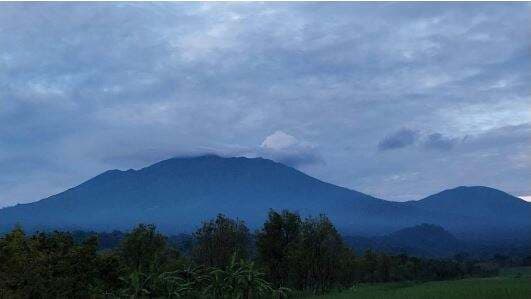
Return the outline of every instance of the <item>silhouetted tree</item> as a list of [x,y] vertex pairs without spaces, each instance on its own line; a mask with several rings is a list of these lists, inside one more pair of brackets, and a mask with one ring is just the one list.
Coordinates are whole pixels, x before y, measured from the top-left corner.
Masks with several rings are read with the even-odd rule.
[[43,293],[50,297],[59,297],[64,298],[85,297],[89,295],[90,287],[96,285],[97,273],[97,259],[96,250],[98,241],[94,238],[87,239],[82,245],[75,245],[72,237],[69,233],[55,232],[51,234],[39,233],[27,238],[21,228],[16,228],[10,233],[0,239],[0,289],[9,291],[13,297],[42,297]]
[[316,293],[322,293],[330,289],[334,284],[340,280],[340,275],[337,271],[340,269],[341,257],[344,250],[344,246],[341,237],[329,219],[325,215],[321,215],[315,218],[309,217],[302,223],[300,238],[295,251],[290,252],[290,269],[297,275],[296,284],[299,288],[310,290]]
[[[415,281],[444,280],[472,276],[495,275],[499,264],[515,263],[500,255],[480,262],[469,259],[424,259],[403,255],[393,256],[368,250],[361,256],[356,256],[353,251],[345,246],[340,236],[328,218],[323,215],[307,218],[302,222],[298,215],[287,211],[278,212],[270,211],[268,219],[256,238],[258,255],[255,261],[249,256],[251,237],[249,231],[243,222],[220,215],[215,219],[207,222],[194,234],[192,256],[180,256],[176,250],[167,245],[165,237],[152,225],[139,225],[127,234],[116,232],[107,234],[76,232],[74,237],[69,232],[36,233],[28,236],[19,226],[0,238],[0,298],[97,298],[109,296],[113,297],[192,298],[285,298],[288,291],[284,286],[294,289],[323,293],[333,288],[350,287],[360,282]],[[96,236],[107,235],[107,244],[119,244],[117,248],[101,250]]]
[[257,245],[258,258],[260,262],[265,268],[268,275],[268,279],[278,286],[285,286],[289,284],[288,279],[290,275],[290,267],[288,258],[291,250],[295,250],[297,244],[300,240],[302,222],[299,215],[288,211],[283,211],[280,213],[270,210],[267,221],[264,224],[262,229],[257,235],[256,241]]
[[196,263],[208,266],[225,267],[229,265],[232,256],[235,254],[237,259],[244,259],[249,256],[251,237],[248,229],[245,225],[243,221],[231,219],[219,213],[217,218],[203,223],[202,227],[193,234],[194,242],[192,250],[192,258]]
[[120,255],[123,259],[126,266],[133,270],[141,272],[153,272],[161,266],[166,250],[166,241],[164,236],[156,231],[155,225],[147,225],[141,224],[134,228],[130,233],[126,234],[119,248]]

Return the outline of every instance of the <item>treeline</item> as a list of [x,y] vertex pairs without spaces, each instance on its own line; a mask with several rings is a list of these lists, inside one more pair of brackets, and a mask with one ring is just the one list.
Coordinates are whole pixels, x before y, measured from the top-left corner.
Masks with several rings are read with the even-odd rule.
[[270,211],[267,220],[259,231],[252,234],[243,221],[231,219],[221,215],[204,223],[193,235],[188,252],[182,253],[151,225],[141,225],[120,237],[119,243],[111,249],[99,250],[97,236],[74,236],[67,232],[39,233],[27,236],[21,228],[17,228],[0,238],[0,297],[40,298],[57,297],[77,298],[90,297],[243,298],[283,298],[302,292],[317,294],[326,292],[334,288],[348,288],[361,282],[420,281],[454,279],[468,276],[493,274],[495,267],[471,261],[421,259],[404,255],[393,256],[369,250],[358,256],[346,245],[328,218],[323,215],[303,219],[297,214],[286,211],[280,212]]

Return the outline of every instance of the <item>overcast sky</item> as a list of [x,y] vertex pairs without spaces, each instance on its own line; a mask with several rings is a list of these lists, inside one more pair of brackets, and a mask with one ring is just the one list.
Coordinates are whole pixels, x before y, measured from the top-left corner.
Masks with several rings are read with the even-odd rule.
[[531,195],[531,7],[529,3],[394,3],[296,3],[230,3],[155,3],[121,4],[1,3],[0,14],[0,206],[34,201],[74,186],[106,170],[140,168],[165,158],[211,153],[226,155],[262,156],[283,162],[323,180],[389,200],[412,200],[458,185],[487,185],[520,196]]

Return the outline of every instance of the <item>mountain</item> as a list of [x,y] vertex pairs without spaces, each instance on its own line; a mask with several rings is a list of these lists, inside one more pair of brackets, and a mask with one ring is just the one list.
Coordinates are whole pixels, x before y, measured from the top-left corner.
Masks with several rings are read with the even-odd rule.
[[358,224],[354,219],[361,217],[369,220],[361,229],[376,231],[386,229],[376,220],[367,219],[372,215],[391,208],[396,205],[399,210],[407,208],[357,192],[322,182],[290,167],[266,159],[256,158],[225,158],[210,155],[191,158],[176,158],[163,161],[142,169],[125,171],[113,170],[101,174],[69,190],[34,203],[20,205],[0,210],[0,227],[19,222],[25,226],[41,228],[69,227],[79,229],[95,229],[99,230],[126,229],[139,222],[156,223],[162,230],[172,233],[192,230],[203,221],[220,213],[233,217],[243,218],[248,224],[255,227],[261,224],[270,208],[295,210],[304,215],[326,213],[339,223],[354,227]]
[[415,203],[419,207],[429,210],[443,210],[452,211],[453,214],[465,217],[475,217],[480,218],[484,217],[493,218],[502,218],[497,220],[503,221],[508,219],[507,215],[510,215],[513,220],[525,220],[526,216],[531,216],[528,214],[529,203],[502,191],[487,187],[480,186],[470,187],[462,187],[444,191],[427,197]]
[[416,225],[416,226],[405,228],[384,236],[368,238],[360,237],[344,237],[345,241],[358,252],[363,252],[368,249],[378,251],[382,251],[394,254],[402,253],[406,253],[410,255],[426,257],[450,257],[457,253],[467,249],[465,243],[459,240],[449,232],[440,226],[431,224],[424,224]]
[[443,191],[415,202],[410,202],[406,203],[419,209],[427,213],[433,213],[433,217],[430,222],[439,224],[450,230],[458,235],[472,231],[481,232],[471,237],[482,238],[491,238],[495,236],[499,239],[505,236],[513,236],[518,235],[527,236],[531,241],[531,204],[519,198],[499,190],[487,187],[480,186],[466,187],[462,186],[452,189]]
[[[245,220],[252,228],[257,228],[263,223],[269,209],[287,209],[299,212],[303,216],[326,213],[344,234],[370,236],[384,234],[422,223],[435,223],[448,228],[452,232],[474,235],[485,230],[481,225],[489,222],[488,229],[494,228],[498,232],[527,230],[531,225],[531,208],[529,204],[500,191],[488,188],[484,193],[475,191],[478,187],[466,187],[445,191],[419,201],[402,203],[386,201],[362,193],[323,182],[285,165],[261,158],[224,158],[212,155],[198,157],[169,159],[138,170],[109,170],[71,189],[36,202],[0,209],[0,229],[8,230],[17,222],[30,230],[59,228],[64,229],[106,230],[127,229],[140,222],[156,224],[164,232],[171,234],[193,231],[202,222],[220,213]],[[498,215],[492,215],[491,208],[483,208],[483,198],[488,198],[486,203],[499,211]],[[453,210],[456,205],[464,210]],[[499,217],[505,217],[504,221],[498,222]],[[516,206],[522,211],[514,212]]]

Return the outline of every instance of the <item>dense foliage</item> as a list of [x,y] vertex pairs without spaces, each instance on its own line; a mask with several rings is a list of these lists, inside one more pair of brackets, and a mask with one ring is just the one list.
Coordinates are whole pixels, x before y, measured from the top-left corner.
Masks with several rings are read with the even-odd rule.
[[[443,280],[475,275],[486,275],[496,270],[493,264],[460,259],[448,260],[428,260],[403,255],[393,256],[368,250],[359,256],[344,244],[341,237],[327,217],[323,215],[301,219],[299,215],[286,211],[280,212],[270,211],[268,218],[260,231],[253,235],[242,221],[230,219],[222,215],[202,224],[188,244],[191,250],[181,251],[152,225],[140,225],[126,234],[116,232],[101,235],[107,246],[98,246],[98,237],[91,234],[57,232],[28,235],[18,226],[0,239],[0,297],[40,298],[55,297],[79,298],[89,296],[195,298],[283,298],[294,292],[323,293],[335,288],[346,288],[364,282],[377,282]],[[107,245],[117,243],[114,249]]]

